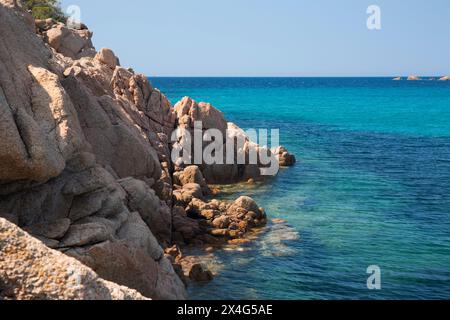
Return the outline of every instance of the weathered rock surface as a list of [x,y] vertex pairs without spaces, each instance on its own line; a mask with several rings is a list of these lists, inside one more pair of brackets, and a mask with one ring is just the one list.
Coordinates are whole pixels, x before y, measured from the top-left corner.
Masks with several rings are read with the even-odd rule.
[[95,50],[92,44],[92,32],[88,30],[77,30],[69,28],[62,24],[57,24],[44,33],[46,40],[53,49],[67,57],[74,59],[78,59],[82,57],[91,57],[95,54]]
[[440,78],[439,81],[450,81],[450,76],[444,76]]
[[191,202],[194,198],[203,199],[204,199],[204,195],[202,191],[202,189],[200,185],[195,183],[190,183],[185,185],[180,189],[176,190],[173,192],[174,200],[176,205],[185,206]]
[[411,75],[409,77],[408,75],[407,81],[417,81],[421,80],[421,78],[417,76]]
[[[36,236],[49,247],[56,248],[93,268],[99,276],[137,290],[149,298],[162,299],[186,299],[185,287],[164,255],[161,245],[167,245],[171,240],[171,210],[167,202],[171,202],[170,153],[168,137],[176,122],[169,102],[159,91],[153,88],[145,77],[120,67],[112,52],[104,49],[94,58],[90,31],[82,28],[77,30],[48,21],[36,23],[39,35],[35,35],[35,26],[29,24],[26,13],[6,0],[0,0],[0,111],[0,212],[9,219]],[[0,270],[15,262],[7,255],[0,265]],[[69,290],[67,298],[103,298],[86,292],[85,296],[70,296]],[[45,285],[45,279],[34,278],[35,286]],[[37,290],[19,296],[26,299],[33,298],[33,294]],[[52,262],[50,257],[44,262],[51,266]]]
[[32,225],[24,229],[25,231],[30,233],[36,236],[42,237],[50,239],[59,239],[63,238],[67,231],[69,230],[71,223],[70,219],[64,218],[66,219],[61,219],[50,222],[43,222],[38,224]]
[[[175,171],[182,171],[193,162],[198,165],[207,183],[214,184],[221,184],[234,183],[250,179],[260,179],[264,174],[263,170],[268,166],[270,160],[278,165],[275,157],[270,151],[252,142],[242,129],[232,123],[227,123],[222,113],[210,104],[206,103],[199,103],[186,96],[173,107],[177,117],[177,139],[173,146],[174,150],[181,156],[175,162]],[[183,157],[183,150],[195,151],[194,141],[196,126],[200,122],[203,133],[210,129],[214,129],[221,134],[223,140],[213,139],[217,147],[214,147],[215,155],[220,159],[203,159],[202,163],[197,163],[195,156],[187,157]],[[203,141],[203,148],[207,147],[210,143]],[[227,140],[230,146],[233,150],[227,149]],[[273,170],[273,176],[279,170]],[[263,155],[268,160],[263,162]]]
[[50,249],[38,240],[32,237],[12,223],[0,218],[0,299],[65,300],[145,300],[143,296],[136,291],[101,279],[96,273],[81,263],[57,251]]
[[[159,90],[152,87],[146,76],[120,66],[119,60],[110,49],[95,50],[91,41],[92,33],[83,25],[75,29],[51,20],[35,21],[13,0],[0,0],[0,215],[28,232],[39,240],[29,240],[24,232],[2,221],[0,237],[8,251],[0,261],[0,297],[28,299],[53,298],[74,299],[141,299],[142,295],[154,299],[185,299],[186,294],[180,262],[163,251],[174,244],[219,245],[243,238],[248,231],[266,225],[266,214],[251,198],[241,198],[233,203],[209,199],[212,193],[207,183],[227,183],[260,178],[264,166],[258,158],[258,164],[238,164],[237,157],[249,158],[252,153],[266,152],[272,157],[276,156],[252,142],[239,127],[226,121],[222,113],[211,105],[185,98],[173,108],[169,101]],[[175,128],[192,131],[195,121],[201,121],[204,129],[216,129],[223,134],[244,141],[237,149],[233,164],[200,164],[196,166],[171,161],[171,152],[179,143],[172,145],[170,138]],[[293,156],[284,149],[277,154],[280,164],[292,163]],[[191,278],[206,279],[210,276],[206,270],[193,270]],[[72,287],[72,278],[81,279],[78,286]],[[111,281],[138,291],[134,291],[106,282]],[[65,270],[71,270],[68,277],[59,277]],[[61,283],[61,288],[55,288],[55,283]],[[59,249],[59,253],[48,248]]]
[[289,152],[285,147],[281,146],[272,151],[274,152],[273,153],[278,160],[281,167],[289,167],[295,165],[296,161],[296,159],[294,155],[290,153]]

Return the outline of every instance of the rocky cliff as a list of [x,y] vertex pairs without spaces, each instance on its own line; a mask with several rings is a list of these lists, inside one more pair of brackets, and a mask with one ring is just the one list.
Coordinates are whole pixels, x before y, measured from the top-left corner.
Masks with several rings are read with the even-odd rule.
[[[92,33],[83,26],[75,30],[51,20],[35,21],[14,0],[0,0],[0,216],[20,227],[23,231],[1,220],[0,232],[19,239],[8,240],[2,235],[0,269],[0,297],[7,291],[10,298],[45,298],[138,298],[142,296],[154,299],[186,299],[185,286],[172,256],[164,253],[174,244],[205,243],[219,243],[242,237],[249,229],[263,225],[266,219],[265,212],[250,199],[240,199],[233,203],[224,203],[210,199],[208,183],[233,182],[259,176],[255,166],[231,165],[225,168],[205,165],[200,168],[174,164],[171,159],[170,134],[179,126],[189,126],[192,120],[199,118],[210,126],[223,130],[229,126],[220,112],[209,104],[198,104],[187,97],[173,108],[167,98],[150,84],[146,77],[120,65],[119,60],[109,48],[96,51],[91,42]],[[39,282],[34,271],[26,271],[30,258],[26,253],[12,254],[15,246],[24,252],[38,246],[44,264],[51,264],[54,257],[61,269],[73,264],[98,292],[55,294],[46,290],[24,291],[24,286],[33,279]],[[14,263],[30,275],[10,278]],[[139,291],[110,287],[107,280]],[[88,267],[84,268],[65,256],[73,257]],[[39,240],[44,247],[29,239],[28,233]]]
[[[109,50],[76,60],[85,51],[94,52],[84,30],[73,30],[57,23],[48,31],[35,33],[35,27],[28,15],[10,1],[1,0],[0,10],[0,213],[49,246],[76,258],[92,268],[103,278],[135,289],[148,297],[156,299],[181,299],[186,297],[184,285],[174,271],[171,264],[165,257],[161,246],[171,242],[171,210],[167,203],[170,192],[166,190],[170,184],[164,162],[167,145],[166,132],[172,127],[175,120],[167,100],[156,90],[151,87],[146,78],[119,66]],[[133,191],[142,187],[152,210],[146,215],[130,207]]]

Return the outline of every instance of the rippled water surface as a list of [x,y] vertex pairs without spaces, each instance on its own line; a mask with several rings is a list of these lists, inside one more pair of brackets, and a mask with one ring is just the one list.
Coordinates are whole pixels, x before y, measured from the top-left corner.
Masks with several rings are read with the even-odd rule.
[[[261,206],[265,207],[270,217],[285,219],[287,224],[270,224],[257,241],[238,249],[229,248],[217,254],[209,263],[220,269],[220,274],[212,283],[190,286],[191,297],[201,299],[370,299],[429,299],[450,298],[450,82],[425,81],[413,82],[394,82],[389,79],[263,78],[157,78],[152,80],[153,84],[167,94],[173,103],[187,94],[199,101],[208,101],[222,110],[229,120],[244,128],[280,128],[281,142],[297,155],[299,162],[295,168],[284,169],[269,183],[252,188],[246,188],[238,192],[254,197]],[[366,285],[368,265],[379,265],[382,271],[382,291],[369,291]]]

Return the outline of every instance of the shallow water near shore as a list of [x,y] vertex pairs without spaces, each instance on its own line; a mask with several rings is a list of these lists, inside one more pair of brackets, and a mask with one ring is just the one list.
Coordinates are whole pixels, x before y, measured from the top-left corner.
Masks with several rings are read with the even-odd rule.
[[[234,249],[230,248],[216,252],[210,262],[221,271],[211,283],[190,285],[190,297],[196,299],[450,299],[450,82],[425,81],[411,82],[375,78],[151,78],[153,85],[163,91],[173,104],[187,94],[198,101],[208,101],[225,113],[226,118],[244,128],[279,128],[283,145],[296,155],[299,162],[295,167],[281,170],[279,175],[265,184],[239,188],[230,197],[235,198],[241,194],[252,196],[267,212],[270,218],[282,218],[285,224],[270,224],[257,240]],[[367,277],[366,270],[369,265],[378,265],[382,272],[382,291],[369,291],[366,285]]]

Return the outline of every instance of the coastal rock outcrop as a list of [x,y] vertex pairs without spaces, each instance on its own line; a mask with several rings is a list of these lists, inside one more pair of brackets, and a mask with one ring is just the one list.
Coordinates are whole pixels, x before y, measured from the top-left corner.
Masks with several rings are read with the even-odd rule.
[[146,300],[143,296],[136,291],[113,283],[100,278],[95,272],[74,259],[47,247],[41,242],[28,234],[13,224],[4,219],[0,218],[0,299],[61,300]]
[[417,81],[421,80],[421,78],[417,76],[411,75],[409,77],[408,75],[407,81]]
[[191,280],[198,282],[204,282],[211,281],[213,278],[213,274],[208,270],[202,264],[198,263],[191,265],[188,271],[188,275]]
[[[122,66],[112,50],[102,49],[96,53],[91,41],[92,33],[83,25],[75,29],[52,20],[35,21],[14,0],[0,0],[0,130],[0,215],[17,226],[1,220],[0,234],[2,259],[0,265],[0,296],[23,299],[55,298],[70,299],[140,299],[144,297],[155,299],[183,299],[187,297],[180,263],[163,252],[173,245],[220,245],[244,237],[248,232],[266,225],[266,213],[250,198],[242,197],[234,202],[214,200],[208,183],[229,183],[261,178],[261,170],[266,167],[257,156],[257,164],[238,164],[238,157],[249,158],[251,154],[272,156],[282,165],[290,165],[296,160],[285,148],[274,154],[252,142],[242,129],[226,121],[222,113],[211,105],[185,98],[174,107],[158,89],[152,87],[147,77]],[[171,160],[172,152],[185,137],[172,144],[170,138],[175,129],[193,130],[196,121],[202,121],[203,130],[216,129],[225,137],[219,144],[224,148],[227,137],[236,138],[236,153],[231,164],[215,164],[201,163],[197,166]],[[209,279],[208,271],[196,269],[192,273],[195,279]],[[79,287],[71,288],[71,276],[82,280]],[[65,280],[60,278],[68,269],[70,274]],[[56,290],[53,283],[62,283],[62,287]],[[55,277],[47,274],[59,271]]]
[[46,31],[43,31],[43,35],[51,47],[65,56],[74,59],[78,59],[82,57],[91,57],[95,55],[95,49],[92,43],[92,32],[86,29],[80,30],[71,29],[63,24],[59,23],[54,25]]
[[120,66],[120,63],[118,58],[117,58],[112,50],[107,48],[103,48],[96,54],[95,59],[103,63],[108,66],[112,69],[114,70],[117,66]]
[[[278,164],[275,156],[269,149],[260,146],[252,141],[243,130],[233,123],[228,123],[221,112],[210,104],[202,102],[198,103],[186,96],[174,106],[177,127],[176,132],[176,140],[172,147],[180,156],[175,161],[175,171],[182,171],[186,166],[190,166],[194,162],[199,168],[208,184],[226,184],[244,181],[251,179],[260,179],[264,176],[263,171],[270,165]],[[196,132],[201,132],[204,139],[200,142],[204,151],[209,143],[204,140],[214,141],[212,156],[218,159],[207,159],[201,154],[199,163],[198,157],[195,153],[196,142]],[[217,130],[211,133],[205,134],[209,129]],[[208,136],[219,132],[221,137],[215,136]],[[274,169],[272,175],[276,174],[278,170]],[[189,155],[187,158],[184,154],[186,151]]]
[[273,152],[278,160],[281,167],[289,167],[295,165],[296,161],[296,157],[288,151],[285,147],[281,146],[277,148],[273,151]]
[[[157,90],[152,88],[145,77],[117,66],[113,71],[108,51],[102,50],[98,59],[85,54],[87,49],[92,49],[89,30],[77,30],[58,24],[50,28],[43,37],[35,34],[20,7],[4,5],[10,1],[0,0],[0,156],[0,212],[38,238],[47,245],[75,258],[94,270],[100,277],[137,290],[147,297],[157,299],[186,299],[185,287],[168,260],[164,256],[162,247],[171,240],[171,211],[166,201],[171,201],[171,189],[169,148],[167,136],[173,127],[170,104]],[[16,261],[6,256],[0,267],[24,263],[18,255]],[[146,200],[153,207],[143,208],[140,199]]]
[[440,78],[439,81],[450,81],[450,76],[444,76]]

